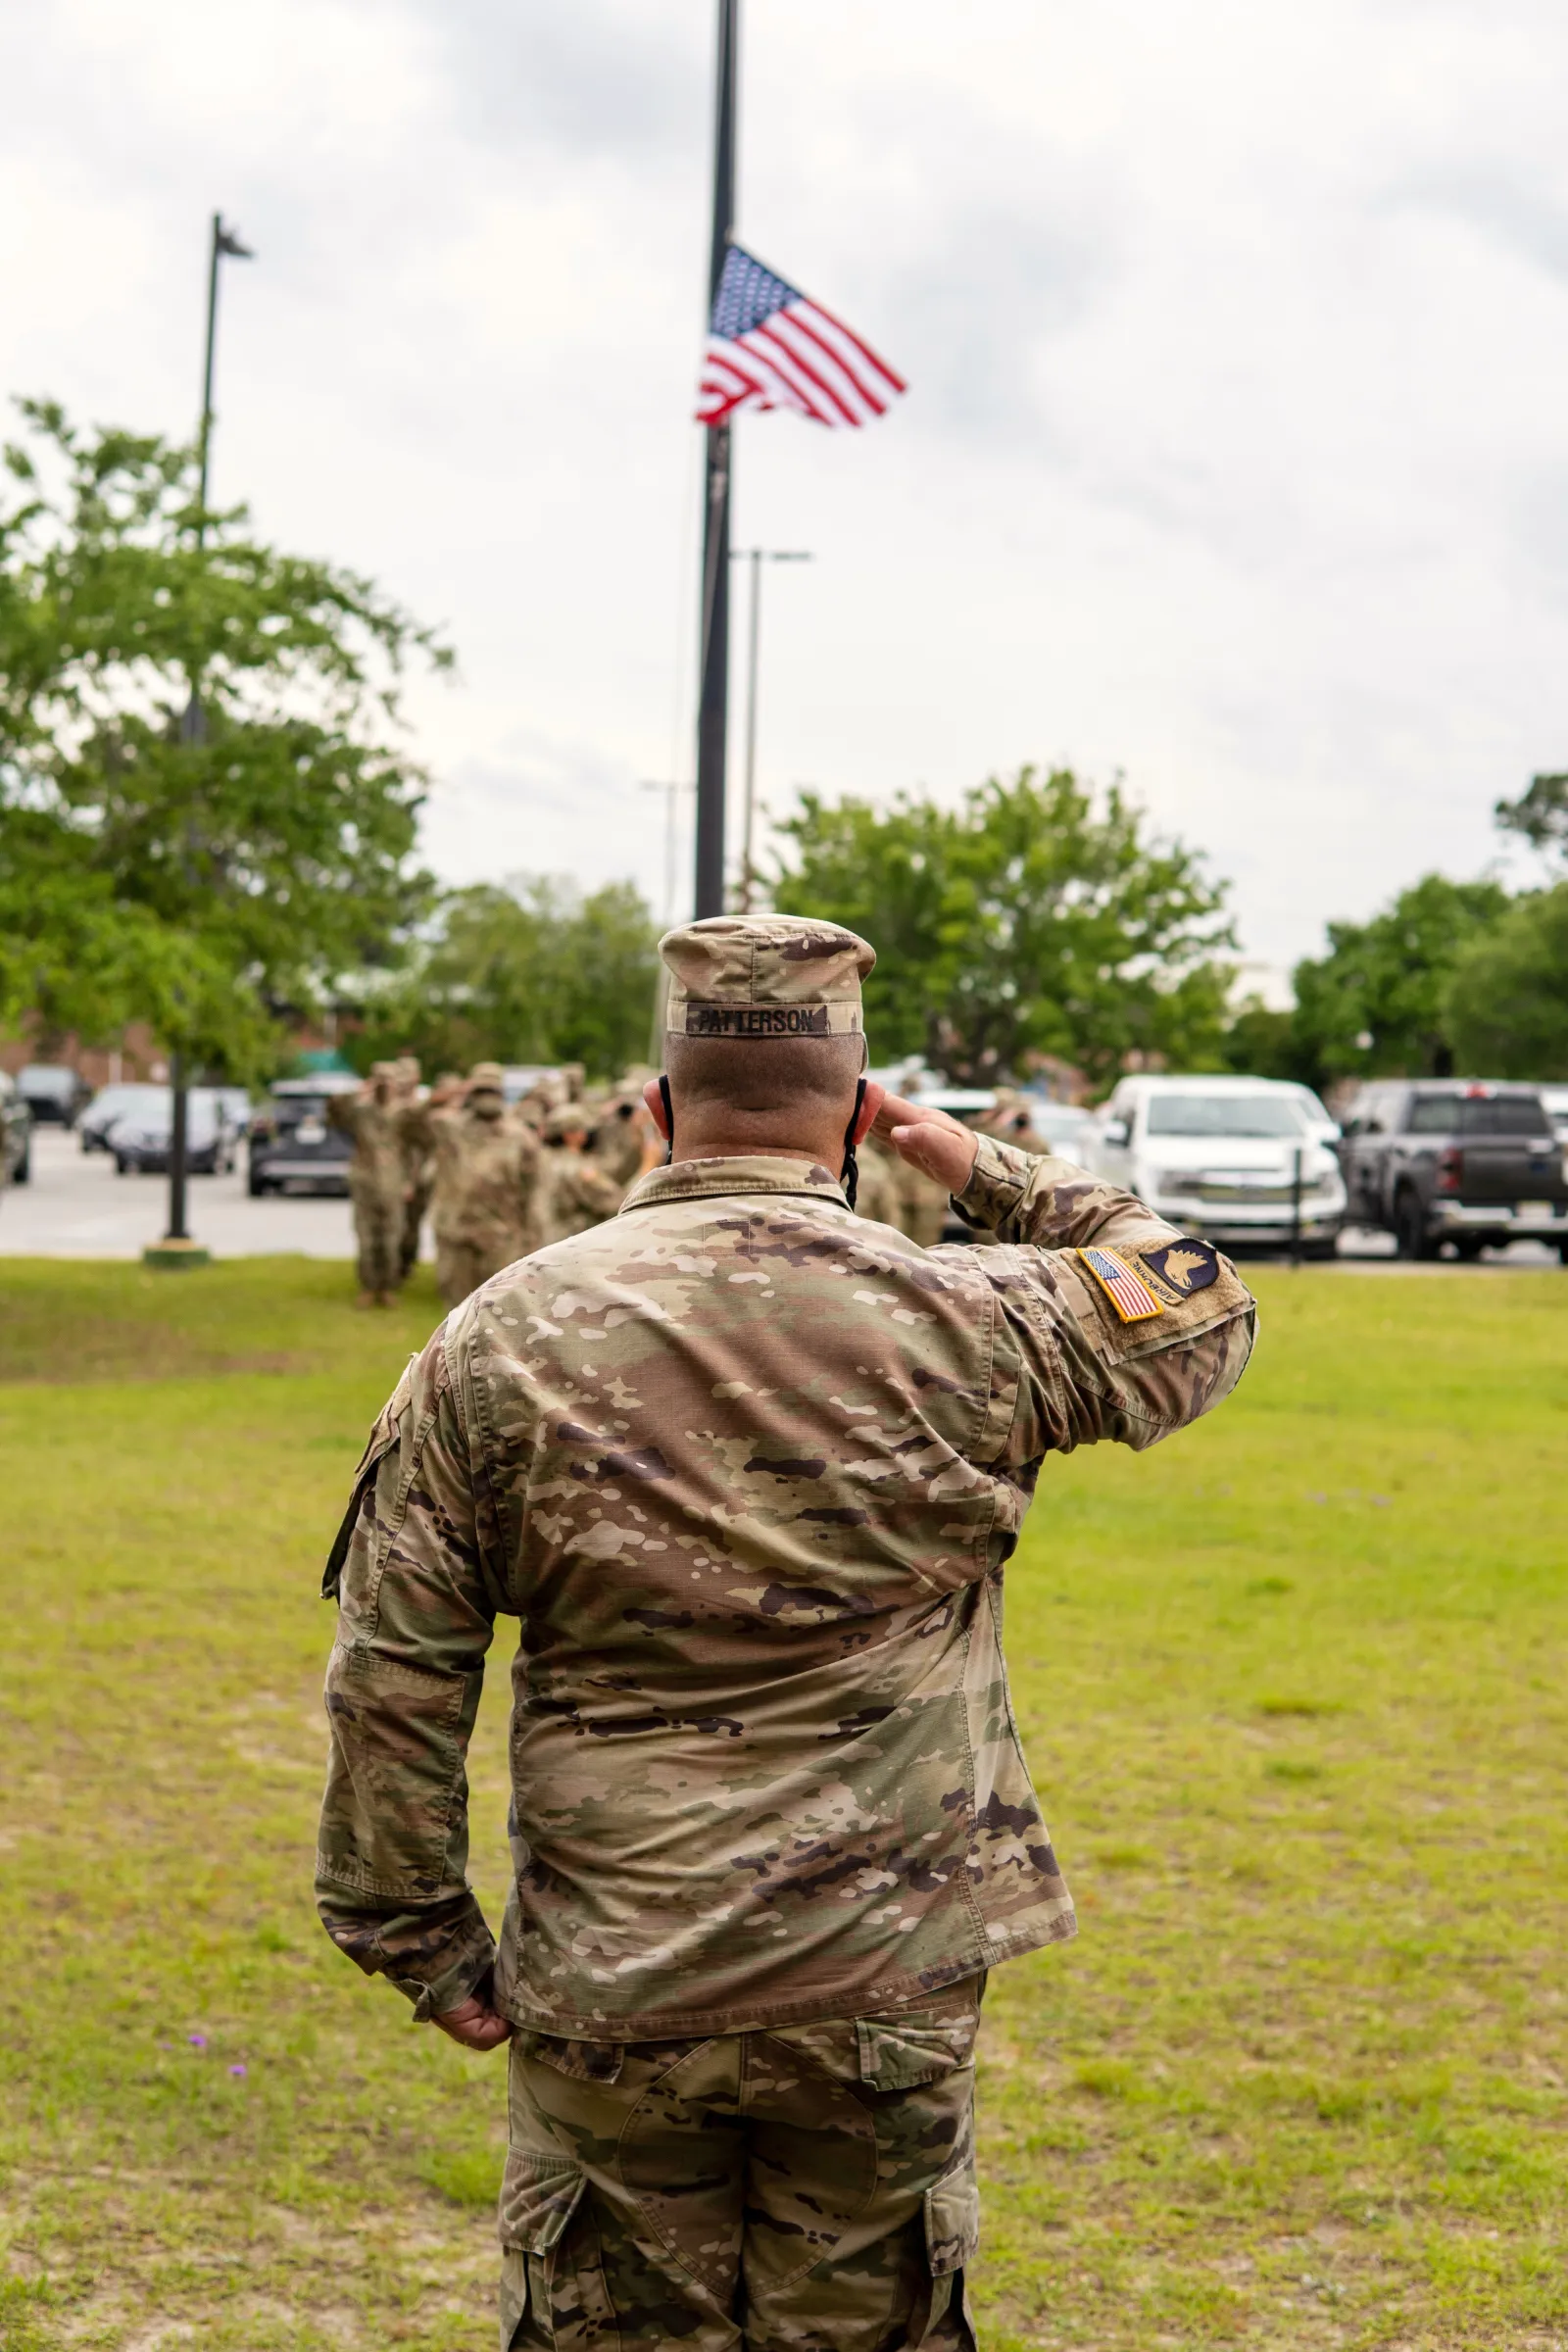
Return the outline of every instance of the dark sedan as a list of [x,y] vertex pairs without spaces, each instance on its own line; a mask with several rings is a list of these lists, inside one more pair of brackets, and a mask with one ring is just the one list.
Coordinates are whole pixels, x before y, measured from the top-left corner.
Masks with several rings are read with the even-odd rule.
[[358,1093],[361,1081],[349,1074],[321,1073],[314,1077],[278,1081],[272,1087],[266,1104],[253,1120],[250,1128],[248,1193],[255,1199],[271,1192],[348,1194],[348,1165],[354,1149],[349,1135],[329,1124],[328,1105],[333,1095]]
[[[118,1174],[168,1172],[172,1140],[172,1110],[171,1090],[160,1089],[158,1102],[142,1106],[115,1122],[108,1132],[108,1147],[115,1159]],[[191,1175],[227,1173],[235,1163],[235,1138],[217,1096],[209,1089],[191,1089],[187,1098],[186,1169]]]

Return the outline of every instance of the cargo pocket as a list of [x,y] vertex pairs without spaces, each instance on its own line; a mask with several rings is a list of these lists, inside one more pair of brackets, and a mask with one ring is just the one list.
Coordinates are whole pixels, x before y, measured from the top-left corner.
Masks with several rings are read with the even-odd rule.
[[977,2250],[979,2237],[979,2194],[972,2151],[962,2164],[927,2189],[924,2200],[925,2250],[930,2278],[930,2298],[925,2328],[913,2341],[935,2352],[977,2352],[965,2288],[965,2274]]
[[570,2159],[514,2147],[507,2156],[500,2200],[499,2231],[503,2252],[500,2314],[501,2352],[523,2342],[573,2349],[592,2343],[605,2352],[615,2342],[607,2328],[608,2305],[598,2252],[597,2235],[585,2214],[580,2215],[587,2183],[581,2168]]
[[927,2083],[971,2063],[985,1979],[972,1977],[935,2000],[914,2009],[856,2019],[860,2081],[878,2091],[905,2090]]

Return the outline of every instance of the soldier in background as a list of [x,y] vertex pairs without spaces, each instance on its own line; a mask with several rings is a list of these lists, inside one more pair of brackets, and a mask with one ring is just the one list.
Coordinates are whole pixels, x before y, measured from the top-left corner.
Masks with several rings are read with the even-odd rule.
[[582,1104],[571,1102],[551,1113],[544,1125],[544,1147],[540,1166],[539,1221],[543,1247],[587,1230],[616,1213],[626,1189],[587,1155],[593,1130],[592,1115]]
[[1034,1128],[1031,1099],[1014,1088],[999,1089],[993,1106],[977,1124],[981,1131],[1036,1156],[1045,1154],[1049,1148]]
[[540,1146],[526,1122],[507,1112],[500,1064],[482,1061],[470,1072],[461,1106],[427,1111],[426,1128],[435,1165],[432,1209],[439,1288],[448,1308],[456,1305],[499,1270],[538,1247],[537,1200]]
[[348,1174],[357,1250],[360,1306],[388,1307],[402,1279],[401,1256],[405,1197],[403,1130],[404,1107],[399,1097],[399,1064],[378,1060],[359,1094],[330,1096],[327,1105],[328,1122],[351,1136],[354,1148]]
[[642,1100],[642,1079],[633,1084],[625,1081],[596,1109],[590,1151],[593,1161],[623,1194],[652,1158],[657,1142]]
[[420,1070],[417,1057],[403,1054],[396,1063],[398,1103],[400,1108],[404,1190],[403,1221],[400,1245],[399,1281],[406,1282],[417,1258],[421,1224],[429,1202],[434,1168],[417,1115],[420,1099]]

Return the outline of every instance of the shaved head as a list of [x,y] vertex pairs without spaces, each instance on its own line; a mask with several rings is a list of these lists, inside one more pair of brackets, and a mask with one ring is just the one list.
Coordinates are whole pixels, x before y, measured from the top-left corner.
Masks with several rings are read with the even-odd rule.
[[696,1038],[675,1032],[666,1037],[667,1070],[672,1096],[678,1103],[692,1109],[716,1107],[761,1120],[775,1114],[817,1114],[851,1101],[864,1065],[864,1041],[860,1034],[768,1039],[765,1043],[742,1039]]

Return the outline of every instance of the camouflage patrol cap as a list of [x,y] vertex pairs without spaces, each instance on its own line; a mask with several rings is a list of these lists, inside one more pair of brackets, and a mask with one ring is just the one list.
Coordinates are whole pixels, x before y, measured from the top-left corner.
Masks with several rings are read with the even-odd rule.
[[569,1102],[553,1110],[544,1121],[543,1134],[548,1142],[562,1141],[571,1133],[591,1131],[595,1123],[594,1113],[581,1103]]
[[481,1092],[504,1093],[504,1069],[498,1061],[481,1061],[474,1065],[467,1078],[466,1092],[470,1095]]
[[863,1033],[860,982],[875,964],[875,953],[865,940],[836,924],[811,918],[770,913],[709,917],[671,931],[661,941],[661,954],[670,973],[665,1030],[695,1038],[760,1039]]

